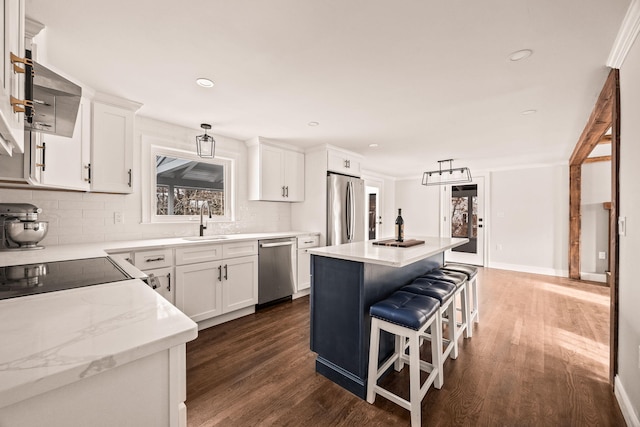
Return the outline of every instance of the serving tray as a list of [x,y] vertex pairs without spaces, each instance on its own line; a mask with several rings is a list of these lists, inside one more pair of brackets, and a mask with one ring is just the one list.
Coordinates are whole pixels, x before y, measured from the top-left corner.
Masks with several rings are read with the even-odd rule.
[[425,242],[421,240],[411,239],[404,240],[402,243],[393,239],[388,240],[376,241],[372,245],[376,245],[392,247],[409,247],[424,244]]

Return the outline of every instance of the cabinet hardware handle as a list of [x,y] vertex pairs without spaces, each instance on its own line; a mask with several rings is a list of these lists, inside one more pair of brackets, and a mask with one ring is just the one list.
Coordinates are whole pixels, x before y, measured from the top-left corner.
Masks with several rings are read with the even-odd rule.
[[166,277],[167,277],[168,281],[167,291],[171,292],[171,273],[168,273]]
[[282,186],[281,189],[281,193],[282,197],[285,197],[285,186]]
[[90,163],[83,168],[87,169],[88,175],[88,177],[84,179],[86,182],[91,183],[91,165]]
[[129,169],[128,172],[128,186],[131,187],[132,187],[132,169]]
[[44,173],[46,166],[46,143],[43,142],[42,145],[36,145],[37,150],[38,149],[42,149],[42,163],[36,163],[35,165],[36,167],[40,167]]
[[228,271],[226,263],[224,267],[225,272],[224,277],[225,280],[228,280]]
[[218,279],[218,281],[222,281],[222,267],[221,264],[218,268],[219,272]]
[[285,187],[286,191],[286,196],[284,197],[289,197],[288,190],[288,186]]
[[315,242],[313,241],[305,241],[302,243],[307,244],[311,244]]
[[347,168],[350,168],[350,160],[347,160]]
[[33,63],[32,59],[28,58],[23,58],[16,55],[12,52],[10,52],[10,59],[12,64],[21,63],[32,67]]
[[151,262],[162,261],[166,258],[163,256],[159,256],[161,257],[152,258],[148,258],[144,261],[147,262]]

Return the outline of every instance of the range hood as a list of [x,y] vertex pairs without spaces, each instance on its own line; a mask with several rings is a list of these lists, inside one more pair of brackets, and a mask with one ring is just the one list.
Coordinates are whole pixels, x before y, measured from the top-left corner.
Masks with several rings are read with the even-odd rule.
[[[26,99],[33,102],[32,107],[26,109],[25,129],[33,131],[68,137],[72,137],[79,108],[82,92],[82,88],[40,64],[33,62],[31,66],[27,66],[25,84],[25,91]],[[26,57],[31,58],[31,52],[27,51]]]

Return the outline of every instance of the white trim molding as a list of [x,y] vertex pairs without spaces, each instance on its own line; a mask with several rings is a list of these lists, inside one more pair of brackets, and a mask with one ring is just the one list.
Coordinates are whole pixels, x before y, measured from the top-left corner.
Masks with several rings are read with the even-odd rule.
[[623,414],[626,424],[630,427],[640,427],[640,420],[635,412],[630,400],[623,386],[619,376],[616,374],[614,381],[614,394]]
[[640,32],[640,0],[632,0],[632,1],[623,20],[612,48],[608,59],[606,65],[612,68],[619,69],[622,65],[635,40]]

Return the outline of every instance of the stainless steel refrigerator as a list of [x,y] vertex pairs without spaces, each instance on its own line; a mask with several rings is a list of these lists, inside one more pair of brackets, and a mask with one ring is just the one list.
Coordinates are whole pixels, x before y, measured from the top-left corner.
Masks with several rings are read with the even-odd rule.
[[365,223],[364,219],[365,197],[364,181],[362,179],[336,174],[329,174],[327,178],[327,245],[329,246],[360,241],[364,241],[365,235]]

